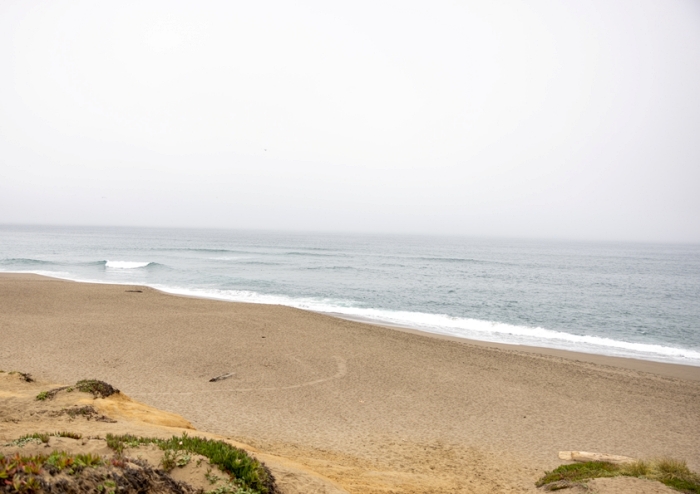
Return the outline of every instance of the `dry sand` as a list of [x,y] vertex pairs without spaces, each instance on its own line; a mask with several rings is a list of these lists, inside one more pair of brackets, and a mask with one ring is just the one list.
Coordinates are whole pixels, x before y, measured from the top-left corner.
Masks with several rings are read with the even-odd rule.
[[[558,450],[595,451],[644,458],[668,455],[687,460],[691,469],[700,470],[700,368],[659,364],[615,366],[616,359],[595,358],[599,363],[449,340],[345,320],[285,307],[230,303],[171,296],[149,288],[76,283],[30,275],[0,275],[0,369],[26,371],[45,381],[68,383],[92,377],[112,383],[137,401],[186,417],[197,429],[230,437],[327,477],[351,493],[504,492],[537,492],[532,483],[545,471],[559,465]],[[229,372],[233,377],[214,383],[208,379]],[[9,434],[7,426],[0,422],[0,436]]]

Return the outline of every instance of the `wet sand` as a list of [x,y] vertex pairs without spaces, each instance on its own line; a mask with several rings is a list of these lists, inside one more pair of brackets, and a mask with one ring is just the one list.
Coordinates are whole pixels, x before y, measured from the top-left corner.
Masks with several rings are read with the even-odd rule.
[[[288,458],[337,482],[350,492],[534,492],[533,482],[543,471],[559,465],[558,450],[596,451],[642,458],[669,455],[687,460],[692,469],[700,470],[700,368],[532,349],[527,351],[438,337],[331,317],[286,307],[224,302],[173,296],[142,287],[77,283],[30,275],[4,274],[0,276],[0,369],[29,372],[44,380],[71,383],[88,377],[105,380],[140,402],[183,416],[199,429],[232,437],[268,453]],[[210,378],[231,372],[231,378],[209,383]]]

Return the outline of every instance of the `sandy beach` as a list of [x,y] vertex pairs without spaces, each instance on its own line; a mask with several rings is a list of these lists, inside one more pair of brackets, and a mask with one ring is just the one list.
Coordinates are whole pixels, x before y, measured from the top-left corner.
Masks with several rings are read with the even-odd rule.
[[[700,368],[533,349],[519,349],[450,339],[341,319],[287,307],[223,302],[168,295],[147,287],[77,283],[33,275],[0,274],[0,369],[25,371],[46,382],[69,383],[86,378],[106,380],[139,402],[185,417],[196,429],[236,439],[268,454],[286,458],[330,479],[350,493],[457,493],[536,492],[534,481],[546,470],[560,465],[559,450],[595,451],[644,458],[668,455],[685,460],[693,470],[700,470]],[[231,373],[229,378],[213,383],[210,378]]]

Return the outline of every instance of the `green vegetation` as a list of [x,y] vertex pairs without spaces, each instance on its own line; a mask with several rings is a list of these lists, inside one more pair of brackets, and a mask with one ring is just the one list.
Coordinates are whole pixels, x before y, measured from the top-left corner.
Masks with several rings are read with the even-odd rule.
[[72,392],[76,389],[79,391],[92,394],[96,398],[105,398],[119,392],[119,390],[104,382],[98,380],[90,379],[78,381],[74,386],[63,386],[47,391],[42,391],[37,395],[36,399],[40,401],[51,400],[55,397],[58,392],[65,390],[68,392]]
[[590,462],[562,465],[554,470],[547,473],[535,483],[539,487],[544,486],[545,490],[553,491],[568,488],[595,478],[607,477],[626,476],[657,480],[670,487],[687,494],[700,494],[700,475],[690,471],[684,461],[667,458],[663,458],[653,461],[640,461],[631,464],[617,465],[605,462]]
[[32,442],[48,443],[49,439],[49,433],[33,433],[31,434],[24,435],[13,441],[7,444],[9,445],[23,447],[23,446]]
[[191,459],[191,454],[185,451],[181,450],[176,450],[166,449],[161,463],[162,466],[165,471],[169,472],[176,467],[180,467],[181,468],[187,465]]
[[78,440],[82,438],[82,434],[66,431],[59,431],[52,434],[51,435],[58,437],[70,438],[73,439]]
[[45,466],[49,472],[56,473],[65,471],[70,474],[74,473],[88,467],[96,467],[104,464],[103,458],[90,454],[83,454],[71,455],[62,451],[53,451],[45,461]]
[[[105,458],[92,454],[70,454],[65,451],[55,450],[48,454],[4,456],[0,453],[0,491],[19,493],[42,492],[57,488],[62,492],[97,492],[103,494],[114,494],[136,481],[147,491],[147,487],[170,483],[174,488],[178,485],[161,470],[155,470],[140,460],[130,460],[121,455],[125,449],[153,443],[164,451],[162,466],[166,470],[185,466],[198,454],[197,465],[201,465],[205,458],[228,476],[224,478],[216,477],[210,468],[205,476],[213,488],[205,494],[275,494],[276,490],[273,477],[261,463],[247,455],[247,453],[224,442],[182,435],[168,439],[146,438],[129,435],[107,435],[107,445],[118,453],[115,457]],[[22,436],[8,445],[23,446],[31,442],[48,443],[51,437],[62,437],[78,440],[82,438],[82,434],[66,431],[51,433],[35,433]],[[140,468],[132,469],[127,466],[129,462],[138,464]],[[59,472],[65,476],[58,477]]]
[[77,439],[82,439],[82,434],[66,431],[58,431],[53,433],[35,433],[24,435],[17,439],[7,444],[7,445],[23,447],[25,445],[32,442],[48,443],[50,436]]
[[105,480],[103,484],[98,484],[97,487],[98,493],[113,494],[115,494],[117,490],[117,483],[111,480]]
[[73,455],[63,452],[55,451],[49,455],[22,456],[18,454],[11,457],[6,457],[0,454],[0,481],[3,485],[8,486],[10,492],[33,492],[41,490],[41,484],[37,476],[44,470],[50,473],[58,473],[63,472],[71,475],[80,471],[85,468],[96,467],[103,464],[102,458],[88,453],[84,455]]
[[222,441],[211,440],[197,437],[190,437],[185,433],[181,436],[175,436],[166,440],[154,438],[146,438],[129,435],[116,436],[108,434],[106,439],[108,446],[120,455],[126,447],[136,447],[147,444],[155,444],[164,451],[163,466],[165,470],[186,465],[190,460],[190,454],[197,454],[208,458],[209,462],[230,475],[231,484],[223,487],[220,494],[229,493],[241,494],[252,493],[273,494],[275,490],[273,477],[267,469],[259,462],[251,457],[244,451]]
[[93,394],[97,398],[105,398],[119,392],[119,390],[104,382],[98,380],[91,379],[87,380],[81,380],[76,383],[75,388],[79,391]]

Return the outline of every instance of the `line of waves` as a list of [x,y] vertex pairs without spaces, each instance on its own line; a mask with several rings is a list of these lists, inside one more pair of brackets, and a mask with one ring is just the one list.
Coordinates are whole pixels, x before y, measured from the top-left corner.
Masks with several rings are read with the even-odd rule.
[[57,262],[37,259],[25,258],[7,258],[5,259],[0,259],[0,266],[13,268],[21,270],[41,268],[43,267],[48,268],[54,266],[99,266],[112,269],[135,269],[151,267],[161,267],[165,266],[156,262],[109,260],[104,260],[88,262]]
[[23,258],[8,258],[0,260],[0,265],[7,266],[42,266],[57,265],[59,264],[52,261],[41,260],[37,259]]
[[361,319],[372,322],[411,328],[432,333],[482,341],[556,349],[689,365],[700,366],[700,349],[685,349],[650,343],[636,343],[589,335],[579,335],[537,327],[520,326],[497,322],[427,313],[356,307],[350,302],[341,300],[314,298],[297,298],[281,295],[268,295],[250,291],[237,290],[177,288],[153,285],[153,287],[168,293],[229,301],[290,306],[301,309],[344,317]]

